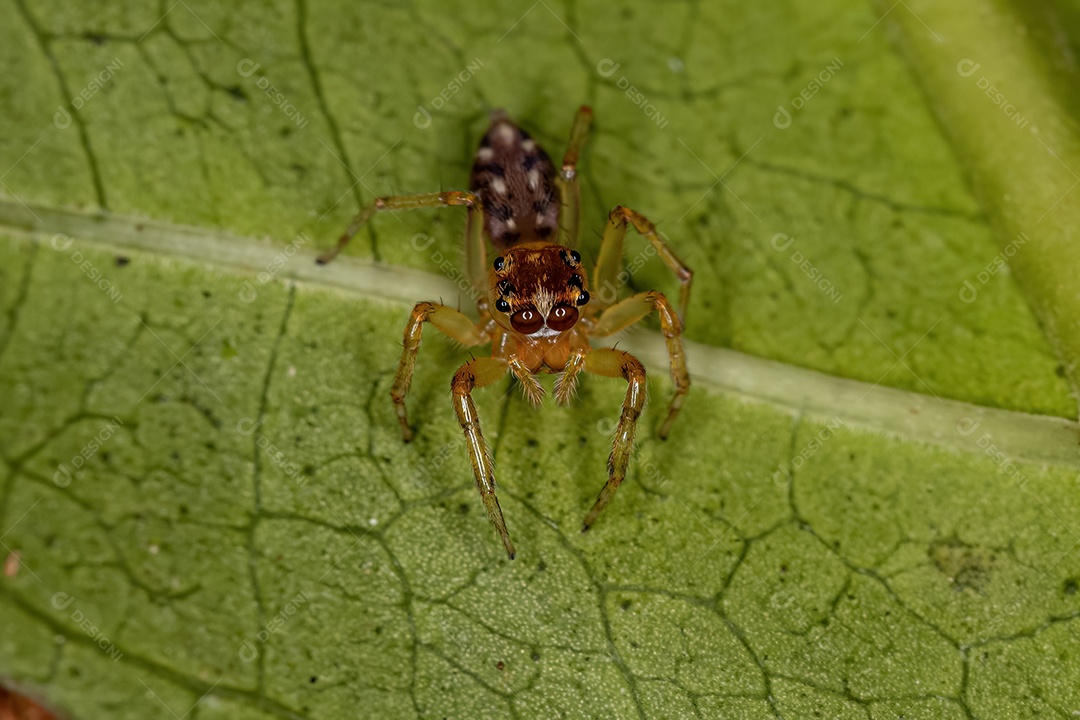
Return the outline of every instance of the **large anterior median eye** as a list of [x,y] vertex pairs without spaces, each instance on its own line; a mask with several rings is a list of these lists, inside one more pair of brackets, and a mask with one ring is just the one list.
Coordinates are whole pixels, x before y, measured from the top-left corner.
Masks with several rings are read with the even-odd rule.
[[543,317],[535,310],[531,308],[526,308],[515,313],[511,318],[511,324],[514,329],[520,333],[528,335],[534,333],[542,327],[544,322]]
[[557,331],[564,331],[570,329],[577,322],[579,314],[576,308],[566,305],[560,305],[554,308],[548,317],[547,323],[550,328]]

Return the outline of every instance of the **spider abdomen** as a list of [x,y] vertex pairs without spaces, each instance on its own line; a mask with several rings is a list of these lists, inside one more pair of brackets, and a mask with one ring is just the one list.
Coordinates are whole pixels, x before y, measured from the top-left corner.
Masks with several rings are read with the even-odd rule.
[[470,179],[470,189],[482,200],[485,232],[497,249],[506,249],[522,242],[555,239],[558,227],[560,200],[555,181],[555,169],[548,155],[530,136],[502,113],[497,113],[478,148]]

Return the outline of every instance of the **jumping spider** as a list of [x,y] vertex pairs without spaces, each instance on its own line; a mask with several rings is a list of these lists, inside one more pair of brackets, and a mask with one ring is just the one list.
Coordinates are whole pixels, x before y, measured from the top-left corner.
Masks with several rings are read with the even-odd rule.
[[[405,328],[402,357],[390,392],[405,442],[412,440],[404,402],[409,389],[425,321],[467,347],[492,343],[492,356],[469,360],[455,374],[451,383],[454,409],[465,436],[477,486],[489,516],[511,560],[515,553],[496,494],[493,463],[471,395],[473,390],[497,382],[509,371],[516,377],[533,406],[541,404],[544,390],[534,375],[543,372],[559,374],[553,392],[559,404],[569,403],[581,372],[626,379],[628,385],[608,462],[608,479],[584,521],[582,531],[588,530],[623,481],[632,451],[636,425],[646,398],[645,369],[636,357],[617,349],[591,347],[588,338],[609,336],[639,321],[655,310],[666,342],[675,392],[659,435],[666,439],[690,385],[681,336],[693,276],[646,217],[618,205],[610,212],[591,283],[603,291],[593,294],[577,250],[580,196],[576,166],[593,115],[590,107],[580,107],[561,169],[558,173],[544,150],[501,111],[494,112],[471,169],[470,190],[378,198],[356,216],[334,249],[317,258],[320,265],[331,261],[378,211],[457,206],[468,207],[465,259],[467,276],[479,293],[477,323],[457,309],[431,302],[417,303]],[[681,283],[679,316],[662,293],[648,290],[615,303],[622,264],[623,241],[628,224],[647,239]],[[488,266],[485,239],[500,253]]]

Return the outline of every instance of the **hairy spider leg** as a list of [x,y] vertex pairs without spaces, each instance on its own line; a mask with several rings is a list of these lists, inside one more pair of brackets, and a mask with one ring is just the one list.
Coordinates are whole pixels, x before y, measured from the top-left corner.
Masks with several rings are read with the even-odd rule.
[[415,366],[416,357],[421,343],[423,324],[429,322],[446,335],[466,346],[477,346],[489,342],[490,338],[480,324],[475,324],[469,317],[457,310],[444,305],[428,302],[420,302],[414,308],[405,329],[402,354],[390,393],[392,398],[405,442],[412,441],[412,431],[408,423],[404,400],[410,388]]
[[502,511],[497,498],[493,460],[489,449],[482,435],[479,417],[471,396],[472,390],[492,384],[504,377],[509,368],[507,362],[499,358],[487,357],[472,360],[461,366],[452,379],[451,386],[455,411],[464,434],[477,486],[489,518],[499,534],[509,559],[514,560],[516,552],[508,533]]
[[556,177],[556,185],[559,191],[561,203],[559,237],[559,243],[567,247],[576,248],[579,237],[580,211],[580,193],[577,168],[582,148],[586,140],[593,115],[591,108],[587,106],[581,106],[576,114],[570,138],[560,171]]
[[685,325],[693,272],[674,253],[664,237],[657,232],[653,223],[635,211],[619,205],[611,210],[601,243],[600,253],[593,277],[593,292],[595,307],[602,309],[614,304],[618,296],[620,274],[623,268],[623,243],[628,223],[654,247],[662,260],[674,273],[681,284],[679,319]]
[[679,320],[666,297],[658,291],[646,291],[627,298],[608,308],[600,315],[589,334],[600,337],[610,335],[638,322],[655,310],[658,315],[669,356],[671,377],[674,385],[674,394],[669,407],[668,414],[659,431],[660,439],[666,439],[675,420],[678,415],[690,386],[690,380],[681,336],[682,330]]
[[639,360],[627,352],[608,348],[586,350],[584,368],[586,372],[609,377],[624,377],[628,385],[608,462],[609,477],[583,522],[582,532],[587,531],[613,496],[623,481],[632,452],[637,423],[646,400],[645,368]]

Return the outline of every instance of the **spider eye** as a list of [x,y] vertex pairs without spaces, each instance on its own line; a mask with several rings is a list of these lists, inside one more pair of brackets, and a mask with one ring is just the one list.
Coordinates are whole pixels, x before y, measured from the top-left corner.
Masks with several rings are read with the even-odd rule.
[[554,308],[548,318],[548,326],[552,329],[561,332],[570,329],[577,322],[579,315],[577,308],[560,304]]
[[495,305],[496,310],[500,312],[506,313],[510,311],[511,307],[508,301],[501,297],[496,300]]
[[493,261],[493,266],[496,271],[501,271],[505,266],[505,259],[503,256],[499,256]]
[[531,308],[526,308],[515,313],[511,318],[511,324],[514,330],[523,334],[529,335],[539,330],[544,325],[544,319],[537,311]]
[[587,304],[590,300],[590,294],[586,291],[582,290],[579,294],[576,302],[578,306],[582,306]]

